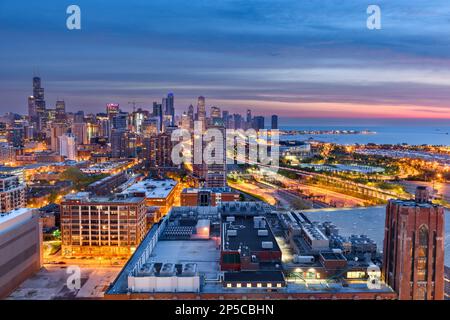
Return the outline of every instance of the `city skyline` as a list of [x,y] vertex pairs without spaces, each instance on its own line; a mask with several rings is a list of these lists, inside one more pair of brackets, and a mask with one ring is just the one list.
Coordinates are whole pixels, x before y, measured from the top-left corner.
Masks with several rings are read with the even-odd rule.
[[26,113],[26,97],[30,95],[30,77],[37,74],[44,79],[48,107],[52,107],[59,98],[65,100],[68,112],[81,109],[102,112],[107,102],[118,102],[124,110],[132,110],[127,101],[143,101],[138,107],[148,107],[155,100],[172,91],[176,97],[175,107],[184,109],[200,95],[207,97],[207,107],[215,105],[232,112],[248,107],[258,114],[269,116],[276,110],[280,117],[328,118],[407,118],[450,119],[448,102],[449,72],[448,27],[444,24],[445,14],[450,8],[443,0],[434,6],[424,1],[417,1],[411,9],[404,0],[394,4],[379,0],[382,11],[382,30],[366,29],[366,4],[301,3],[286,1],[282,3],[233,1],[211,4],[174,2],[170,8],[158,1],[147,2],[136,1],[136,6],[130,7],[114,2],[104,6],[83,1],[77,3],[82,11],[82,30],[70,31],[65,28],[67,2],[27,4],[28,11],[22,13],[20,3],[5,1],[0,6],[0,33],[5,45],[0,55],[2,60],[11,62],[2,65],[0,75],[0,113],[11,111]]

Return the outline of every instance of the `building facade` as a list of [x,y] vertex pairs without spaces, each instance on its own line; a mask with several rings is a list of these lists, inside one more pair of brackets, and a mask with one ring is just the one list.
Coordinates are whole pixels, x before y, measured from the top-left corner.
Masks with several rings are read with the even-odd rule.
[[127,256],[131,255],[144,237],[146,232],[146,210],[144,198],[130,197],[94,197],[86,192],[81,192],[76,194],[66,196],[61,204],[61,221],[62,253],[66,256]]
[[1,213],[12,211],[12,210],[25,207],[26,203],[25,190],[25,185],[21,182],[19,177],[15,175],[0,175],[0,211]]
[[383,270],[384,279],[398,294],[399,300],[442,300],[444,296],[444,242],[445,236],[444,213],[443,207],[430,203],[428,190],[424,187],[418,187],[415,199],[410,201],[394,200],[389,201],[386,211]]
[[42,226],[39,220],[39,215],[35,214],[31,209],[21,208],[9,212],[0,214],[0,299],[5,298],[18,286],[25,280],[39,270],[43,262],[42,253]]

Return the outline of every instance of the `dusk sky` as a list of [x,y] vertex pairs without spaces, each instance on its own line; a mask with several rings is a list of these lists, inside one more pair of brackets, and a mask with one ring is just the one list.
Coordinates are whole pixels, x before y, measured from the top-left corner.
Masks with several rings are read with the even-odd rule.
[[[0,0],[0,112],[26,112],[27,97],[32,94],[32,75],[41,76],[45,90],[47,106],[53,108],[57,98],[65,99],[68,111],[84,110],[94,112],[103,112],[107,102],[119,102],[125,111],[132,108],[126,103],[135,99],[143,109],[170,92],[174,93],[177,114],[185,110],[190,103],[195,105],[197,96],[205,95],[208,106],[215,105],[233,112],[251,108],[254,114],[306,117],[375,118],[394,117],[450,119],[450,2],[446,0],[333,1],[329,0],[216,0],[145,0],[111,1],[74,0],[44,1]],[[69,31],[66,27],[66,9],[71,3],[81,6],[82,30]],[[380,5],[382,12],[382,30],[367,30],[367,7],[371,4]]]

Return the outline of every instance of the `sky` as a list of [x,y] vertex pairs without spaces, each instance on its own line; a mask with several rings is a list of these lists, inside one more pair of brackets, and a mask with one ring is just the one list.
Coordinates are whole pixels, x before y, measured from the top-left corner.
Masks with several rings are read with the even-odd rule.
[[[131,110],[130,101],[136,101],[138,107],[146,108],[169,92],[174,92],[177,113],[183,112],[200,94],[206,97],[208,106],[215,105],[233,112],[242,112],[249,107],[255,114],[268,115],[276,113],[283,117],[324,118],[411,118],[450,119],[450,3],[446,0],[229,0],[146,0],[110,1],[74,0],[45,1],[0,0],[0,113],[11,111],[26,114],[27,97],[32,94],[31,80],[34,75],[41,76],[48,107],[53,107],[57,99],[65,99],[68,111],[82,110],[96,112],[104,111],[106,103],[118,102],[124,110]],[[66,25],[66,8],[74,3],[81,8],[81,30],[67,30]],[[366,27],[367,7],[373,3],[381,8],[381,30],[370,30]]]

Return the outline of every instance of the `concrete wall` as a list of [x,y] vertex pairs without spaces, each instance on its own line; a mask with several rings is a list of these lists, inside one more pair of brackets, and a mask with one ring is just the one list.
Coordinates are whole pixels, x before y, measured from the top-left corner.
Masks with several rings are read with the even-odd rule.
[[43,262],[42,251],[42,226],[37,215],[34,215],[30,218],[25,220],[20,223],[0,232],[0,299],[6,297],[25,280],[39,270]]

